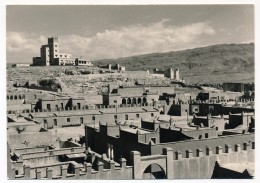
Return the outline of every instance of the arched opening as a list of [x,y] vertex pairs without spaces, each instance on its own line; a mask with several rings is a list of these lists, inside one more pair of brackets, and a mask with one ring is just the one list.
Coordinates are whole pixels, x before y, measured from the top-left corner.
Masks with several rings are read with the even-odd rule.
[[243,143],[243,150],[247,150],[247,143]]
[[10,99],[11,100],[13,100],[13,96],[11,94]]
[[122,104],[126,104],[126,99],[124,97],[122,100]]
[[136,97],[135,99],[134,97],[132,103],[135,104],[137,103]]
[[19,99],[22,99],[21,95],[19,95]]
[[166,179],[166,175],[164,169],[159,165],[155,163],[153,163],[149,165],[145,170],[143,174],[143,179]]
[[127,100],[127,104],[131,104],[131,98],[128,98]]
[[142,102],[142,100],[139,96],[137,103],[138,101],[138,104],[141,104]]
[[147,102],[147,98],[145,96],[143,99],[143,103],[146,103]]
[[15,94],[14,99],[17,100],[17,96]]
[[9,100],[9,96],[7,94],[7,100]]

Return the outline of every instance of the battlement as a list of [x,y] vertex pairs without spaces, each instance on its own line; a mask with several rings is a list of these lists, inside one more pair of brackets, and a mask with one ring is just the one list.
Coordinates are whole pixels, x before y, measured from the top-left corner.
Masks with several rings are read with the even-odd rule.
[[[234,146],[235,150],[232,150],[231,146],[227,144],[224,147],[220,146],[215,146],[216,151],[214,154],[214,150],[206,146],[205,149],[196,148],[195,152],[195,156],[193,151],[189,149],[185,150],[185,153],[173,149],[168,147],[162,149],[162,155],[141,156],[141,153],[137,151],[132,151],[132,160],[134,171],[133,179],[142,179],[142,172],[145,172],[149,166],[160,167],[162,171],[166,173],[165,178],[169,179],[190,178],[210,178],[212,177],[216,162],[219,164],[224,165],[235,164],[239,165],[247,163],[254,163],[255,159],[254,156],[255,150],[255,142],[250,143],[244,143],[241,149],[240,143]],[[206,152],[205,154],[202,152]]]
[[132,179],[132,166],[126,166],[126,161],[123,157],[120,160],[119,166],[115,166],[116,161],[110,160],[108,161],[109,167],[104,168],[104,163],[100,161],[94,164],[85,161],[83,165],[73,161],[58,163],[50,165],[42,166],[37,166],[33,167],[26,165],[23,166],[23,174],[15,175],[15,168],[12,169],[12,177],[9,177],[9,179]]

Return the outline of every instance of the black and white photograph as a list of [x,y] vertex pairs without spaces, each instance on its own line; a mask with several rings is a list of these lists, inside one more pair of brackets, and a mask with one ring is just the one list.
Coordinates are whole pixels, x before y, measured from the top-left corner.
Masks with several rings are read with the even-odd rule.
[[6,38],[5,44],[6,60],[2,60],[4,77],[6,81],[5,90],[1,93],[6,106],[3,119],[6,148],[2,149],[5,161],[7,174],[3,179],[12,180],[114,180],[179,179],[255,179],[255,8],[255,4],[87,4],[70,4],[5,4]]

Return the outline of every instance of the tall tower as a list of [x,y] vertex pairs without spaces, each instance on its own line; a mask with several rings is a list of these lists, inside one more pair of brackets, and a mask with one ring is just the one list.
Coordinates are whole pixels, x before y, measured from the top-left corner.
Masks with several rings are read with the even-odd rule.
[[179,69],[174,69],[174,80],[180,80]]
[[43,65],[48,66],[50,65],[50,60],[49,49],[48,45],[42,45],[40,50],[41,54],[41,61]]
[[58,37],[49,37],[48,40],[49,54],[50,60],[50,64],[53,65],[60,65],[59,62],[59,48]]

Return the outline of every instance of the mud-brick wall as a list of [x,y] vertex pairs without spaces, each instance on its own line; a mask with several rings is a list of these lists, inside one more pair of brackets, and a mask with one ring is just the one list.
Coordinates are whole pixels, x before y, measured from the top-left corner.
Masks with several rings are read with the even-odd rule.
[[40,132],[36,134],[35,132],[32,133],[28,132],[27,133],[15,134],[8,134],[8,141],[11,146],[18,145],[19,145],[25,142],[26,141],[31,146],[46,144],[52,142],[52,136],[51,132]]

